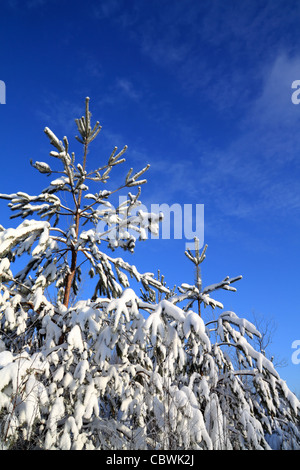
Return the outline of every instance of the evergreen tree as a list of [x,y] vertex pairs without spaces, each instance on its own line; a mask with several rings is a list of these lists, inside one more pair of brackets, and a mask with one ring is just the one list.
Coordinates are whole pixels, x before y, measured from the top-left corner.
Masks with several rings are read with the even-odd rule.
[[[77,164],[66,137],[61,141],[46,127],[45,132],[55,149],[50,154],[62,164],[62,170],[53,170],[44,162],[30,162],[38,171],[47,175],[60,173],[39,196],[31,196],[22,192],[0,196],[8,201],[15,215],[26,219],[15,229],[0,229],[0,443],[2,448],[85,449],[300,449],[300,403],[280,377],[271,361],[253,347],[252,338],[261,336],[254,325],[232,312],[224,311],[221,303],[209,296],[218,289],[237,290],[231,285],[242,277],[230,278],[203,288],[200,267],[205,258],[207,246],[200,255],[198,239],[195,240],[195,254],[187,250],[186,255],[195,264],[196,274],[195,285],[181,284],[177,294],[166,287],[163,277],[139,273],[136,268],[123,260],[109,255],[101,247],[134,251],[135,239],[128,229],[136,231],[140,239],[146,239],[146,229],[157,230],[159,216],[142,212],[132,213],[139,203],[140,186],[146,181],[140,178],[149,166],[132,175],[132,169],[128,172],[124,183],[115,190],[104,190],[91,193],[87,185],[105,183],[113,167],[123,162],[126,146],[119,154],[115,148],[106,164],[91,172],[87,170],[88,146],[100,131],[99,122],[92,129],[89,102],[87,98],[85,116],[76,121],[79,132],[77,139],[83,146],[83,162]],[[70,294],[77,291],[82,259],[90,263],[96,286],[93,297],[70,305]],[[115,210],[109,200],[116,191],[138,185],[138,190]],[[222,310],[216,321],[206,321],[201,305]],[[146,292],[139,296],[130,288],[128,275],[141,282]],[[19,257],[24,260],[24,269],[13,275],[13,262]],[[47,297],[47,288],[52,287],[57,294],[54,302]],[[229,350],[237,351],[238,368],[234,367]],[[62,201],[61,194],[69,195],[70,205]],[[71,225],[61,223],[64,217],[71,217]],[[99,233],[99,221],[108,228]],[[36,214],[43,220],[29,219]],[[157,288],[160,294],[156,296],[153,288]],[[86,222],[92,227],[85,231]]]
[[[90,194],[88,184],[106,184],[110,173],[115,166],[125,162],[124,154],[127,149],[127,145],[117,154],[117,147],[114,148],[106,164],[93,171],[87,171],[86,166],[89,145],[99,134],[101,127],[98,120],[92,129],[89,107],[89,98],[87,98],[85,116],[75,120],[80,136],[75,137],[83,146],[83,162],[76,164],[74,151],[70,156],[68,138],[64,137],[62,141],[46,126],[45,133],[56,150],[49,152],[51,156],[60,161],[62,170],[52,170],[46,162],[30,162],[40,173],[48,175],[59,174],[38,196],[31,196],[23,192],[8,195],[0,193],[0,198],[9,200],[9,208],[16,213],[10,218],[20,217],[26,220],[15,229],[2,230],[1,239],[4,243],[0,254],[2,258],[6,257],[9,264],[25,252],[32,255],[24,268],[11,279],[10,287],[15,291],[28,291],[42,292],[54,282],[58,290],[57,300],[68,308],[71,291],[77,292],[81,273],[82,258],[90,263],[90,276],[98,275],[99,279],[95,291],[95,297],[98,291],[110,297],[121,295],[122,287],[129,287],[128,277],[125,272],[134,277],[148,290],[150,285],[167,293],[167,289],[150,273],[141,274],[132,266],[119,258],[112,258],[98,248],[103,244],[113,251],[118,247],[134,253],[136,238],[130,232],[135,231],[141,240],[145,239],[147,230],[156,231],[161,216],[140,211],[135,215],[130,215],[140,204],[141,185],[146,183],[146,179],[138,179],[148,170],[149,165],[134,174],[129,170],[122,185],[110,191],[104,189]],[[128,193],[128,198],[115,208],[109,199],[120,190],[138,186],[137,194]],[[45,221],[27,220],[35,214]],[[63,203],[66,195],[70,196],[70,204]],[[82,229],[88,222],[93,227],[88,230]],[[107,228],[101,233],[96,228],[100,225]],[[71,219],[71,223],[66,223],[60,219]],[[87,201],[83,206],[82,199]]]

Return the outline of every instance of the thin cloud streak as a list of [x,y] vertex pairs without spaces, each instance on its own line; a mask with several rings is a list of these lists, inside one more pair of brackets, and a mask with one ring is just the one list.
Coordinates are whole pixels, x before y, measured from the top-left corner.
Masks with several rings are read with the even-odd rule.
[[[289,58],[286,54],[280,54],[267,70],[265,67],[261,73],[264,77],[261,94],[253,99],[238,128],[238,132],[225,149],[215,149],[213,145],[209,147],[199,140],[197,125],[186,130],[190,135],[190,147],[187,153],[191,157],[174,164],[167,155],[162,162],[158,156],[153,165],[153,170],[158,173],[168,172],[168,196],[175,197],[180,193],[182,198],[187,200],[198,198],[199,202],[213,204],[215,210],[234,217],[247,218],[266,217],[280,213],[290,216],[300,209],[300,193],[299,189],[300,167],[300,140],[299,136],[300,116],[300,109],[291,103],[291,82],[297,78],[298,69],[300,77],[300,57]],[[162,198],[165,187],[158,190]],[[171,125],[176,126],[174,119]],[[177,122],[178,130],[181,123]]]

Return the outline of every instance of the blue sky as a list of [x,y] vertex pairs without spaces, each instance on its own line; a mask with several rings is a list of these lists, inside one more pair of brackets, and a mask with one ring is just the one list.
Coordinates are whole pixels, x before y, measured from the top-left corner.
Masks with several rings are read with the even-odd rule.
[[[1,193],[11,193],[20,190],[35,194],[48,185],[48,181],[29,166],[29,159],[49,162],[49,143],[42,130],[47,125],[60,137],[67,135],[79,159],[80,151],[73,138],[76,133],[74,118],[83,115],[85,97],[90,95],[93,117],[100,120],[103,129],[91,148],[88,165],[93,169],[108,157],[113,147],[128,145],[126,170],[132,166],[137,170],[149,163],[148,184],[142,188],[142,202],[147,206],[153,203],[205,204],[205,241],[208,245],[207,258],[202,266],[203,284],[218,282],[226,276],[244,275],[236,286],[239,291],[217,295],[226,308],[251,320],[253,313],[277,325],[269,351],[288,362],[279,372],[294,392],[300,393],[300,366],[292,363],[292,342],[300,339],[299,274],[300,182],[300,107],[291,102],[292,82],[300,79],[300,4],[296,1],[268,0],[219,1],[215,0],[85,0],[2,0],[0,8],[1,23],[0,36],[1,59],[0,78],[6,85],[6,104],[0,106],[1,138]],[[193,281],[193,269],[184,254],[185,240],[160,240],[138,243],[132,261],[142,271],[162,271],[169,286]],[[9,212],[4,200],[1,204],[1,225],[13,226],[18,222],[9,220]]]

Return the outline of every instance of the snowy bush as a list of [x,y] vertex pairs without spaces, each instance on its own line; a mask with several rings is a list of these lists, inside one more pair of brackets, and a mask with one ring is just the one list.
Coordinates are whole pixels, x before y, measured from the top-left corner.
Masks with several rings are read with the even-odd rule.
[[[242,277],[230,278],[203,288],[199,265],[205,260],[206,246],[201,254],[195,239],[195,254],[187,250],[186,255],[196,266],[196,285],[181,284],[176,295],[150,273],[140,274],[136,268],[122,259],[109,256],[106,248],[134,250],[136,239],[125,232],[129,224],[144,240],[145,220],[152,216],[143,212],[138,216],[131,216],[131,210],[139,204],[140,186],[136,195],[128,194],[128,199],[116,213],[109,204],[110,191],[99,191],[92,194],[87,184],[105,183],[114,166],[122,162],[125,149],[117,154],[113,151],[106,165],[92,172],[86,170],[87,147],[100,131],[99,122],[92,129],[87,99],[85,116],[76,121],[80,135],[77,139],[84,147],[83,165],[75,163],[75,155],[68,153],[69,144],[66,138],[61,141],[47,127],[45,131],[55,149],[50,155],[62,163],[63,171],[52,170],[45,162],[30,163],[40,172],[50,176],[54,173],[60,173],[37,197],[22,192],[0,196],[8,201],[14,215],[25,219],[18,227],[0,230],[0,448],[72,449],[300,449],[300,403],[281,378],[270,360],[254,347],[253,338],[261,336],[253,324],[224,309],[222,304],[210,296],[217,289],[236,291],[232,285]],[[90,276],[96,279],[95,294],[89,299],[70,302],[71,294],[77,296],[83,259],[90,263]],[[133,175],[131,169],[119,189],[144,184],[139,178],[149,166]],[[201,307],[221,309],[217,320],[206,322]],[[130,286],[128,275],[142,283],[147,295],[139,296]],[[19,273],[13,274],[14,261],[19,258],[25,264]],[[107,231],[99,234],[95,227],[101,221],[108,225]],[[60,221],[65,214],[73,219],[68,228]],[[70,197],[70,206],[64,201],[58,196],[62,191]],[[56,293],[55,301],[49,301],[48,288]],[[29,218],[35,214],[48,220],[39,221]],[[154,301],[153,293],[158,288],[160,301]],[[93,227],[85,230],[83,226],[87,221]],[[83,194],[88,202],[82,207]],[[112,229],[120,235],[112,238]]]

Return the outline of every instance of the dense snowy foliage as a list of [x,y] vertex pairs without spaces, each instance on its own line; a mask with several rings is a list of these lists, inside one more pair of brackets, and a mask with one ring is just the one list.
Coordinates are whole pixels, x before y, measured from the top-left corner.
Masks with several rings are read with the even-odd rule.
[[[202,288],[200,265],[205,258],[206,246],[201,255],[195,239],[195,255],[190,250],[185,254],[196,266],[196,285],[182,284],[177,295],[150,273],[141,274],[122,258],[109,256],[106,248],[121,248],[133,251],[136,240],[128,228],[144,240],[146,230],[157,230],[159,216],[142,212],[130,215],[139,203],[141,176],[149,166],[132,176],[132,169],[119,189],[138,185],[137,195],[128,194],[128,200],[115,212],[108,200],[113,191],[90,193],[87,183],[105,183],[112,168],[123,161],[123,151],[118,153],[114,150],[106,165],[89,174],[85,168],[87,146],[101,130],[98,122],[92,130],[87,100],[85,117],[76,120],[84,150],[84,164],[75,164],[75,156],[68,153],[69,144],[65,137],[62,143],[47,127],[45,131],[56,151],[50,154],[62,163],[64,171],[56,172],[43,162],[30,163],[42,174],[60,173],[39,196],[31,196],[22,192],[0,196],[10,201],[9,207],[25,220],[16,228],[0,230],[0,448],[88,449],[300,449],[300,403],[280,377],[273,364],[263,353],[255,349],[252,339],[260,334],[252,323],[223,308],[222,304],[211,297],[211,293],[221,289],[236,291],[232,284],[240,279],[226,277],[224,281]],[[91,264],[90,276],[95,278],[96,289],[92,299],[75,301],[70,307],[70,293],[77,294],[81,260],[80,255]],[[142,298],[130,287],[128,275],[142,283],[146,293]],[[206,322],[202,307],[221,309],[215,320]],[[13,262],[20,257],[26,266],[13,275]],[[74,220],[68,228],[58,223],[65,214]],[[69,194],[73,209],[58,196],[62,191]],[[56,291],[56,302],[51,301],[46,293],[49,286]],[[100,234],[95,228],[100,221],[105,222],[108,229]],[[155,288],[160,292],[161,301],[153,302]],[[84,194],[89,203],[82,207],[80,197]],[[47,221],[30,219],[31,215],[38,215]],[[82,225],[90,221],[90,228],[85,230]],[[106,253],[99,248],[104,244]]]

